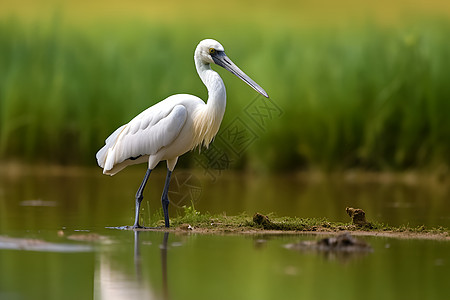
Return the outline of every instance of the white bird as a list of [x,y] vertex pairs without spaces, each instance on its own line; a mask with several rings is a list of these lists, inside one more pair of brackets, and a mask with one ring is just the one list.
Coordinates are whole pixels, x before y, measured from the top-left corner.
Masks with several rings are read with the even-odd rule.
[[226,56],[223,46],[217,41],[210,39],[205,39],[197,45],[194,55],[194,59],[197,72],[208,91],[208,99],[206,103],[201,99],[195,96],[187,94],[181,94],[173,95],[143,111],[128,123],[118,128],[106,139],[105,144],[96,154],[98,165],[103,168],[103,173],[111,176],[130,165],[148,162],[148,168],[144,178],[136,194],[135,222],[132,228],[143,228],[139,223],[139,213],[144,189],[150,174],[160,161],[166,160],[168,169],[161,201],[165,220],[165,227],[169,227],[168,207],[169,203],[168,194],[170,178],[179,156],[202,144],[207,147],[218,131],[225,112],[226,102],[226,92],[224,83],[219,74],[211,69],[210,64],[214,63],[226,69],[240,78],[260,94],[267,98],[267,93],[241,70]]

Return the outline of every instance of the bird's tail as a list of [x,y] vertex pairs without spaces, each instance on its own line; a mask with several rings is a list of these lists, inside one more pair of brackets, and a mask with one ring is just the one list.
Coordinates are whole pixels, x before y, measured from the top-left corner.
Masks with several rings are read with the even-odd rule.
[[108,145],[105,145],[97,152],[96,157],[98,165],[103,169],[106,161],[107,155],[109,149]]
[[105,144],[97,153],[96,156],[97,162],[100,167],[104,169],[103,173],[107,173],[113,166],[109,166],[109,164],[105,167],[108,156],[109,150],[114,147],[118,137],[126,125],[123,125],[116,130],[106,139]]

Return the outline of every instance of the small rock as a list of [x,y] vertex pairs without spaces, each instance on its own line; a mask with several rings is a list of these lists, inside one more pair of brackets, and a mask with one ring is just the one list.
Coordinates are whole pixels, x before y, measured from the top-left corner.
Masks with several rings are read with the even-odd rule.
[[354,225],[361,226],[371,226],[371,225],[366,219],[364,210],[347,207],[346,210],[347,214],[352,218],[352,222]]

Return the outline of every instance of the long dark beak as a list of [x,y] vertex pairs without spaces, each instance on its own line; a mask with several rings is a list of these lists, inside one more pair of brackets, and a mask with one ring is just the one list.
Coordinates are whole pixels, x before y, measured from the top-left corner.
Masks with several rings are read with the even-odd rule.
[[231,61],[223,51],[217,51],[212,57],[213,61],[218,65],[224,68],[232,73],[241,79],[245,82],[256,91],[262,95],[267,98],[269,98],[268,94],[265,91],[262,87],[261,87],[241,70]]

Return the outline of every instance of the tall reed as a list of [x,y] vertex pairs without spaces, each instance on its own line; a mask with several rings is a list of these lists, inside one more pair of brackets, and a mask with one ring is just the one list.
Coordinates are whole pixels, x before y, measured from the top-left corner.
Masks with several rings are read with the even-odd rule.
[[[219,31],[217,39],[223,42],[230,57],[268,91],[274,102],[282,108],[284,114],[258,133],[258,139],[242,154],[242,165],[271,169],[318,168],[327,170],[353,168],[363,168],[375,170],[403,170],[409,168],[427,168],[450,164],[450,88],[448,74],[450,67],[450,22],[435,20],[417,23],[403,28],[384,28],[373,25],[364,25],[352,30],[317,29],[313,31],[274,29],[269,32],[259,32],[254,28],[247,29],[252,39],[244,39],[244,34],[235,37],[232,29]],[[89,33],[57,24],[30,26],[14,20],[0,22],[0,159],[16,158],[29,161],[95,164],[95,154],[109,133],[147,107],[173,93],[191,93],[206,98],[206,92],[196,74],[192,59],[193,51],[203,33],[180,29],[176,25],[164,27],[133,25],[123,32],[102,29]],[[253,91],[230,75],[219,70],[227,85],[228,100],[224,126],[240,114],[255,95]]]

